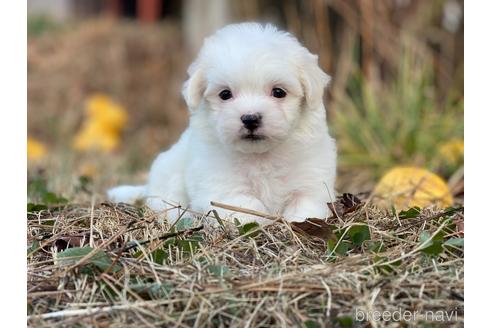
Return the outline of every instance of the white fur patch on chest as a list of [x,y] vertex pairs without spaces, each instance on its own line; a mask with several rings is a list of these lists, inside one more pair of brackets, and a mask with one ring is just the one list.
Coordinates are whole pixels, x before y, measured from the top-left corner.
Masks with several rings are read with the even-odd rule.
[[273,214],[280,213],[285,204],[284,204],[292,191],[289,185],[289,176],[293,172],[287,167],[277,162],[265,161],[256,161],[254,162],[244,163],[240,174],[244,175],[244,181],[251,194],[262,202],[267,209]]

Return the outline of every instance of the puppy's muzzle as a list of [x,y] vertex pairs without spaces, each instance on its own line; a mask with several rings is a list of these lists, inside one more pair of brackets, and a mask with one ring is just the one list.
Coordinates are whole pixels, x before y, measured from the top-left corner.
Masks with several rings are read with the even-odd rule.
[[241,116],[241,120],[245,128],[251,132],[255,130],[261,125],[261,121],[262,117],[260,114],[246,114]]

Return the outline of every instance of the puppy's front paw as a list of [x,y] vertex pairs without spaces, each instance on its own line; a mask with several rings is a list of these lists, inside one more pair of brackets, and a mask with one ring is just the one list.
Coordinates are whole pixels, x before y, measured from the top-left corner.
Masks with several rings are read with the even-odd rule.
[[283,215],[286,220],[290,222],[300,222],[304,221],[308,218],[314,218],[325,219],[330,213],[330,211],[325,203],[321,202],[305,201],[297,201],[299,202],[294,202],[287,207],[284,212]]
[[145,196],[145,186],[135,186],[123,185],[112,188],[107,191],[107,195],[110,200],[115,203],[123,202],[124,203],[132,204],[141,199]]

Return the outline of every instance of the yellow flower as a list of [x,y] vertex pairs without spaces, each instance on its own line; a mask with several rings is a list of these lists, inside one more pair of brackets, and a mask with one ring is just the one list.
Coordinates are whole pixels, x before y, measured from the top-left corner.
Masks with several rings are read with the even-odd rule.
[[439,151],[440,157],[447,161],[448,163],[453,164],[459,164],[463,161],[464,153],[464,141],[459,139],[455,139],[443,144],[439,147]]
[[99,122],[118,130],[122,129],[126,123],[128,119],[127,113],[125,111],[119,104],[115,103],[112,99],[105,95],[98,94],[89,98],[87,102],[86,111],[89,117],[89,118],[97,120]]
[[393,205],[396,209],[401,210],[416,206],[421,207],[425,207],[431,205],[436,205],[439,207],[447,207],[452,205],[453,199],[450,191],[445,181],[435,174],[422,168],[412,167],[395,167],[385,174],[374,189],[375,201],[379,206],[390,208]]
[[75,136],[74,143],[74,147],[79,150],[90,150],[103,151],[107,152],[117,148],[120,142],[119,132],[114,130],[109,126],[101,122],[94,120],[89,120],[85,122],[85,123],[81,131]]
[[93,150],[107,152],[114,150],[120,143],[121,135],[121,131],[125,125],[128,119],[127,114],[123,108],[114,102],[107,96],[99,94],[91,97],[87,102],[86,110],[87,118],[83,125],[81,130],[77,133],[74,139],[74,147],[78,150],[84,151]]
[[47,150],[46,146],[42,143],[28,136],[27,141],[27,157],[28,161],[37,161],[41,159],[46,155],[47,151]]

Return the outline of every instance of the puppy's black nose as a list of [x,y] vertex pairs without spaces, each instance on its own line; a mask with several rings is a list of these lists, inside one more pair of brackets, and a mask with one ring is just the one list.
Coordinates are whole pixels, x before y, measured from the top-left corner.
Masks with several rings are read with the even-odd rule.
[[258,128],[261,124],[261,118],[262,118],[260,114],[246,114],[241,116],[241,120],[246,128],[247,129],[251,131],[252,131]]

